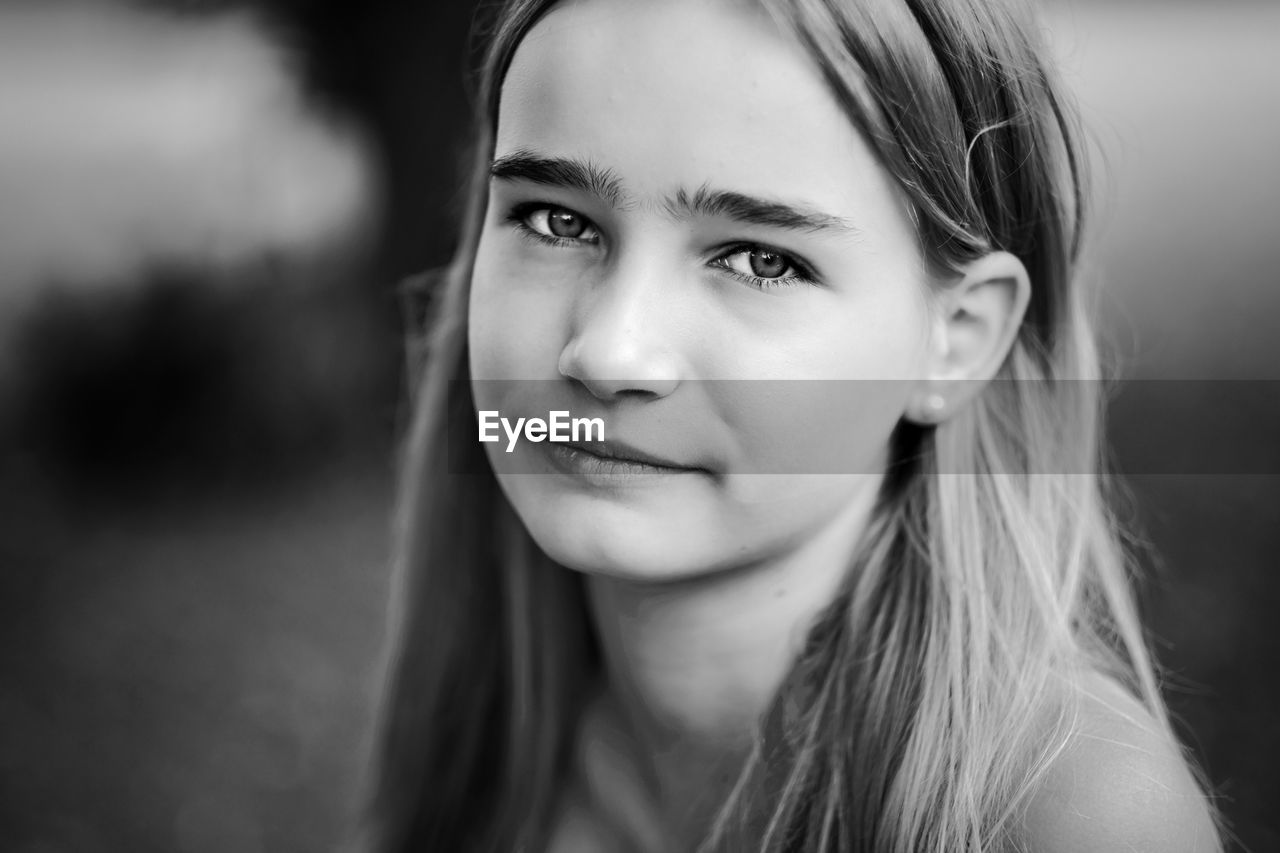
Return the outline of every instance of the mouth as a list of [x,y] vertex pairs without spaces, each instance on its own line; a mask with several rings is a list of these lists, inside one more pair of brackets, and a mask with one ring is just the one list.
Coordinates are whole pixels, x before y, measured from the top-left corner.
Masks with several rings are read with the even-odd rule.
[[671,475],[697,473],[710,474],[709,470],[700,466],[688,465],[656,455],[617,441],[603,441],[584,443],[566,442],[548,446],[551,457],[562,468],[579,475]]

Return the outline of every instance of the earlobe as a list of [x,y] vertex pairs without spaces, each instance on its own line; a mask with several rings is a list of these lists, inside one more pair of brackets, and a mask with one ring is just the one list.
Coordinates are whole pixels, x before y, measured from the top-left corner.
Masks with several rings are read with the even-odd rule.
[[1001,251],[987,254],[965,266],[958,281],[938,294],[939,316],[935,324],[926,375],[917,386],[906,415],[908,419],[923,425],[937,425],[968,404],[997,373],[1013,346],[1030,301],[1031,285],[1025,266],[1011,253]]

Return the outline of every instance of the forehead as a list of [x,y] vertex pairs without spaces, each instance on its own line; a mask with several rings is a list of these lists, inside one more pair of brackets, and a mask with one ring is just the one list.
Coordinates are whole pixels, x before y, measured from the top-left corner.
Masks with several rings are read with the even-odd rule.
[[517,50],[504,83],[499,110],[496,156],[519,150],[590,160],[615,172],[631,192],[642,198],[659,196],[679,187],[715,186],[768,196],[800,197],[834,212],[852,213],[881,205],[896,207],[896,195],[890,181],[833,96],[811,59],[756,6],[727,0],[582,0],[557,6],[532,29]]

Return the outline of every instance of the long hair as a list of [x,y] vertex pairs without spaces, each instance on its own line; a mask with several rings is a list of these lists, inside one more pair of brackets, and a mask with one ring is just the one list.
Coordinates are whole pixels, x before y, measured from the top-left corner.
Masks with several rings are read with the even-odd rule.
[[[881,495],[839,593],[819,617],[760,725],[755,747],[702,845],[702,850],[817,851],[976,851],[1015,846],[1019,814],[1041,773],[1068,742],[1084,673],[1103,671],[1128,686],[1168,734],[1168,724],[1128,586],[1127,563],[1104,499],[1098,363],[1077,277],[1086,195],[1077,128],[1050,69],[1036,23],[1018,0],[757,0],[803,48],[910,204],[923,254],[936,271],[952,271],[992,250],[1009,251],[1023,261],[1033,285],[1030,306],[999,376],[964,409],[935,429],[900,425]],[[467,295],[486,202],[500,89],[515,48],[555,0],[511,0],[498,13],[481,66],[474,166],[459,249],[434,291],[403,466],[386,692],[381,719],[369,847],[380,852],[541,850],[545,845],[586,687],[600,665],[579,578],[542,555],[507,505],[492,474],[456,474],[449,471],[487,469],[480,450],[470,462],[447,458],[448,436],[474,434],[474,408],[467,389]]]

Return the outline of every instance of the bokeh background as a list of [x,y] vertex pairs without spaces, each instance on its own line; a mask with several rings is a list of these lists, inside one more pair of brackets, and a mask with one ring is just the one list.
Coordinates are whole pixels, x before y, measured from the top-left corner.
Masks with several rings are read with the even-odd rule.
[[[0,5],[0,849],[25,853],[317,851],[333,849],[356,809],[382,629],[395,439],[404,419],[400,277],[444,262],[451,252],[469,107],[463,84],[473,1],[13,2]],[[1094,137],[1101,191],[1094,231],[1094,272],[1109,350],[1124,376],[1146,380],[1142,397],[1120,393],[1112,431],[1119,459],[1134,459],[1129,516],[1151,546],[1142,598],[1184,738],[1204,766],[1242,850],[1280,851],[1280,630],[1280,384],[1280,272],[1280,6],[1275,2],[1047,1],[1047,24]],[[1202,460],[1226,448],[1232,461],[1220,470]]]

